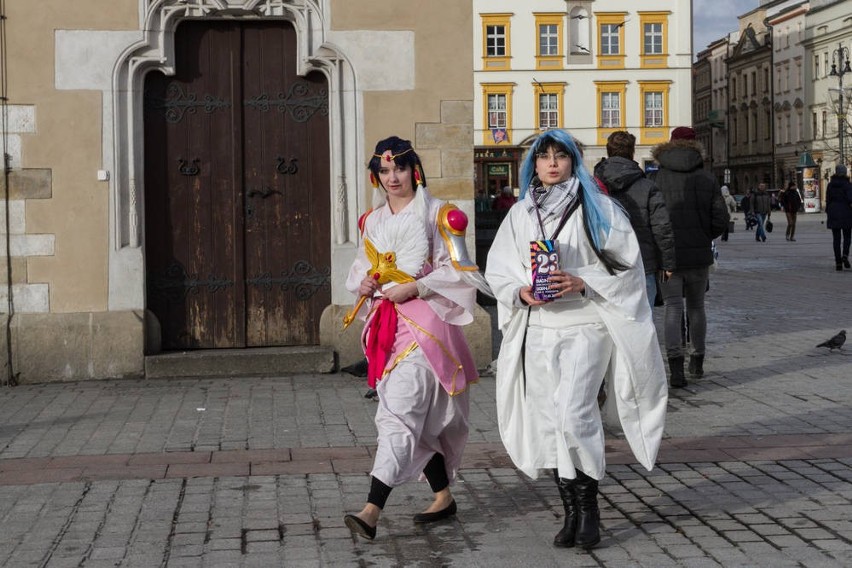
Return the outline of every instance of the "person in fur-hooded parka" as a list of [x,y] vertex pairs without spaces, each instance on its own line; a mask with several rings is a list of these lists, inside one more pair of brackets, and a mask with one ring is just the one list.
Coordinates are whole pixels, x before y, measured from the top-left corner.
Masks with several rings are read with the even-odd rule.
[[706,323],[704,300],[710,266],[714,260],[711,242],[723,233],[729,223],[729,214],[717,182],[710,173],[703,169],[703,147],[696,141],[693,128],[679,127],[672,132],[671,140],[655,147],[651,153],[660,166],[654,178],[664,197],[674,233],[676,261],[676,271],[661,285],[665,306],[665,341],[671,376],[671,387],[686,387],[681,329],[685,299],[693,350],[688,368],[694,377],[702,377],[705,351]]

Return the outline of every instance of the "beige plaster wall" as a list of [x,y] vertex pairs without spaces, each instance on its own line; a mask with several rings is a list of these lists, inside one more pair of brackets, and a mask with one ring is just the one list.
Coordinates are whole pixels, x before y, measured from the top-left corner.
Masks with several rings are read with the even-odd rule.
[[[31,106],[35,109],[35,132],[21,134],[22,168],[44,171],[50,187],[26,203],[26,233],[55,235],[54,255],[15,260],[14,281],[50,284],[50,314],[24,314],[13,317],[12,342],[16,367],[24,382],[138,376],[143,370],[145,326],[138,312],[108,312],[109,184],[96,180],[96,171],[102,168],[103,102],[99,91],[55,89],[55,30],[138,30],[139,0],[6,0],[9,104]],[[430,189],[442,199],[473,200],[472,35],[456,31],[472,29],[472,0],[330,0],[332,29],[344,31],[364,30],[413,31],[415,35],[415,90],[363,93],[364,146],[369,153],[378,139],[394,134],[411,139],[423,156]],[[478,312],[476,325],[467,330],[479,363],[487,363],[490,355],[490,322]]]
[[[364,148],[369,153],[378,140],[394,134],[412,141],[423,159],[427,180],[433,193],[444,199],[473,199],[473,156],[472,121],[473,78],[472,73],[472,34],[457,32],[472,29],[473,10],[471,0],[432,0],[428,2],[389,0],[332,0],[333,13],[332,28],[336,30],[353,30],[414,31],[416,44],[415,91],[381,92],[368,92],[363,95],[364,115]],[[386,73],[393,74],[395,70],[388,68]]]
[[48,283],[50,287],[50,312],[103,311],[107,305],[107,275],[108,187],[106,183],[96,181],[96,170],[102,167],[102,103],[100,93],[81,91],[57,91],[54,87],[54,30],[73,29],[102,29],[121,30],[138,28],[138,0],[77,0],[70,2],[63,0],[10,0],[6,2],[9,105],[35,105],[35,133],[21,134],[22,168],[49,168],[52,172],[52,198],[28,200],[26,210],[27,234],[55,234],[55,256],[29,257],[26,261],[26,280],[30,283]]

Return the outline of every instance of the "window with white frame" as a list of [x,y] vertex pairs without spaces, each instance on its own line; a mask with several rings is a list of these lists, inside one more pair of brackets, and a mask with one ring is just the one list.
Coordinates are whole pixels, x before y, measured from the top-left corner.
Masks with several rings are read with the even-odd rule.
[[559,37],[558,26],[555,24],[541,24],[539,27],[539,56],[554,56],[559,55]]
[[505,94],[488,94],[488,128],[492,129],[497,128],[506,128],[507,122],[507,99]]
[[601,95],[601,127],[606,128],[616,128],[621,125],[620,114],[620,102],[619,93],[615,92],[603,92]]
[[506,55],[506,39],[505,26],[501,25],[486,25],[486,55],[490,57],[501,57]]
[[663,54],[663,23],[644,23],[644,54],[648,55],[653,54]]
[[663,126],[663,115],[664,111],[663,104],[663,92],[645,92],[644,103],[644,125],[646,128],[651,127],[659,127]]
[[601,24],[601,55],[616,55],[620,54],[619,37],[619,25],[615,24]]
[[558,96],[554,93],[542,93],[538,95],[539,99],[539,125],[542,130],[550,128],[558,128],[558,118],[559,114],[558,103]]

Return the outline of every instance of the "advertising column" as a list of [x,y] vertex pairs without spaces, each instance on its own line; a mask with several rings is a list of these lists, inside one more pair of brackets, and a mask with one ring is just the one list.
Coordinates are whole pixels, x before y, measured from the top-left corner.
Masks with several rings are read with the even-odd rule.
[[815,162],[808,151],[802,151],[799,160],[797,167],[797,177],[798,185],[802,190],[803,204],[805,213],[816,213],[821,211],[821,202],[819,172]]

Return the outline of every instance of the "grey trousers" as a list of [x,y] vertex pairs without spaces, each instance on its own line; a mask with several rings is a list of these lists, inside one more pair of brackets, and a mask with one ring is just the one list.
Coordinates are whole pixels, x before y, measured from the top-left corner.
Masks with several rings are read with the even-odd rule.
[[668,359],[685,355],[682,340],[682,327],[684,307],[685,302],[693,354],[701,355],[705,354],[706,327],[707,328],[704,302],[708,279],[708,267],[676,270],[669,279],[661,285],[662,293],[665,305],[665,321],[664,337]]

